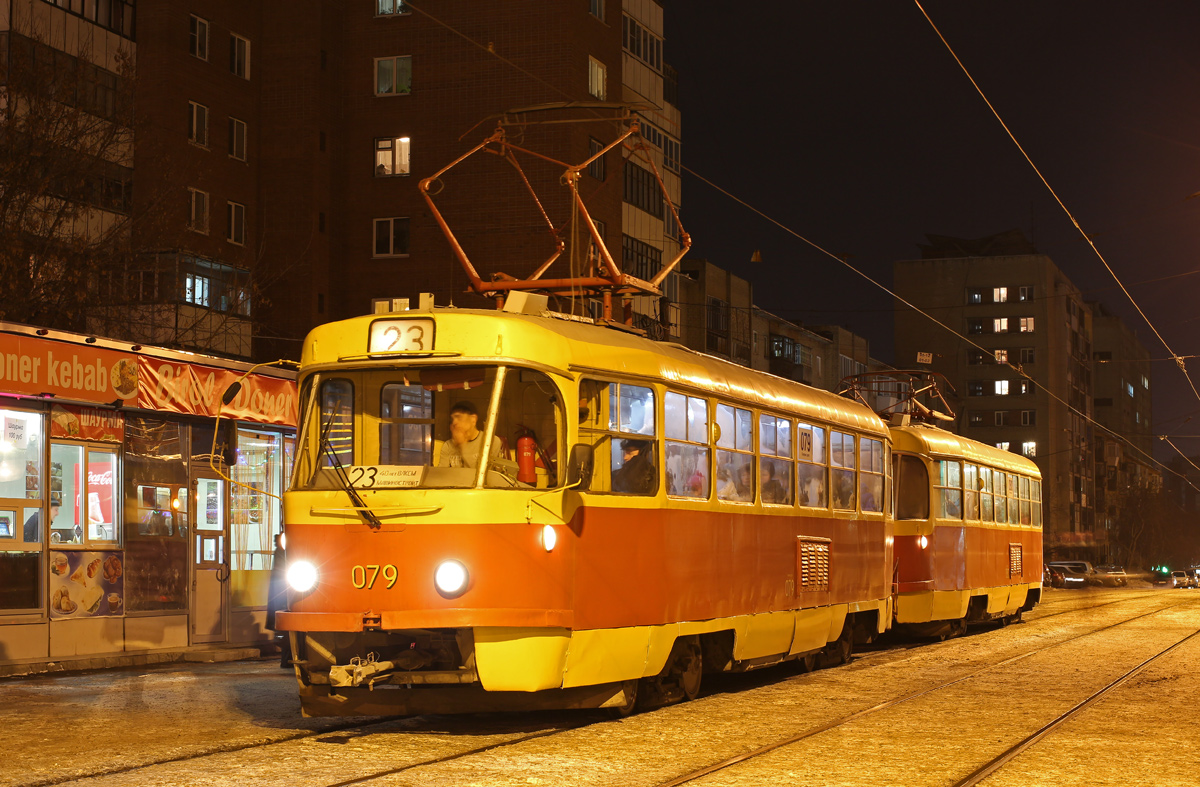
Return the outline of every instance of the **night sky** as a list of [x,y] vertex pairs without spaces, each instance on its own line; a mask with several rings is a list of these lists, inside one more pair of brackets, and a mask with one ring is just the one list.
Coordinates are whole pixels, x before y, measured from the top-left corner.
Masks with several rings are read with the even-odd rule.
[[[1167,355],[988,109],[913,1],[847,0],[733,3],[710,0],[664,0],[667,62],[679,70],[684,165],[889,286],[893,261],[915,258],[926,233],[974,238],[1019,228],[1083,290],[1086,299],[1103,301],[1126,320],[1156,359]],[[1195,0],[1109,1],[922,0],[925,9],[1039,168],[1177,353],[1200,355],[1200,224],[1200,177],[1200,3]],[[892,363],[892,301],[889,295],[685,172],[682,220],[695,239],[692,252],[753,281],[757,305],[806,324],[838,323],[866,336],[876,357]],[[1173,363],[1157,362],[1153,373],[1155,432],[1200,434],[1200,417],[1179,426],[1200,404]],[[1200,453],[1200,439],[1182,439],[1181,448]],[[1188,362],[1200,382],[1200,357]],[[754,250],[762,251],[762,263],[750,262]]]

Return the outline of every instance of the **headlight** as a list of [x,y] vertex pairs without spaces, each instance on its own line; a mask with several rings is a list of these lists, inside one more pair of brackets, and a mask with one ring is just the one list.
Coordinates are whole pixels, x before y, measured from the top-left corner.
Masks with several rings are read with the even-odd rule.
[[463,564],[456,560],[447,560],[439,565],[435,573],[435,584],[440,594],[448,598],[453,598],[462,594],[467,588],[469,576],[467,570]]
[[926,549],[928,546],[928,538],[923,535],[919,539],[919,545],[921,549]]
[[555,548],[557,541],[557,534],[555,528],[551,525],[545,525],[542,531],[542,541],[546,552],[550,552]]
[[306,592],[315,587],[318,577],[318,572],[315,566],[307,561],[297,561],[290,564],[287,570],[287,581],[290,587],[298,592]]

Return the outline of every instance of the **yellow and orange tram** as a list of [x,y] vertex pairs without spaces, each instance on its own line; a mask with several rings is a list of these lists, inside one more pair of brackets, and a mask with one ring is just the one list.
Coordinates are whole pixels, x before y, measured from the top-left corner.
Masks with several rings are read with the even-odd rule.
[[896,623],[918,633],[942,636],[962,633],[970,622],[1014,621],[1040,601],[1042,566],[1042,526],[1041,481],[1037,466],[1027,458],[923,424],[891,427],[895,484]]
[[301,700],[305,714],[393,714],[549,707],[632,707],[637,698],[653,703],[695,696],[703,672],[747,669],[788,659],[848,658],[853,639],[870,640],[893,620],[892,433],[868,407],[844,398],[621,330],[540,314],[436,308],[362,317],[317,327],[304,342],[301,371],[301,413],[295,473],[284,503],[289,555],[290,609],[276,618],[292,639]]

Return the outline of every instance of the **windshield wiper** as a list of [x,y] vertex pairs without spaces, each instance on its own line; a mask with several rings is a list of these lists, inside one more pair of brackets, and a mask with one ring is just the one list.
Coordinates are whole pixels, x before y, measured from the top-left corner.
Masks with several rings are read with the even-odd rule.
[[355,506],[373,529],[380,529],[382,525],[381,521],[365,502],[353,486],[340,460],[329,439],[329,433],[336,414],[331,411],[330,416],[323,428],[320,440],[320,449],[326,452],[330,458],[335,472],[345,491]]

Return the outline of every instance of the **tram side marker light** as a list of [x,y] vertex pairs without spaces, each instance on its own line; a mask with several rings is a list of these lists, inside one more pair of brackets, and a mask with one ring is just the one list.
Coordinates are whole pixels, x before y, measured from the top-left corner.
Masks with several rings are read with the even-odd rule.
[[928,546],[928,539],[926,535],[922,535],[919,540],[919,545],[921,549],[926,549]]
[[555,548],[557,541],[557,533],[553,525],[545,525],[542,530],[542,542],[546,552],[550,552]]

